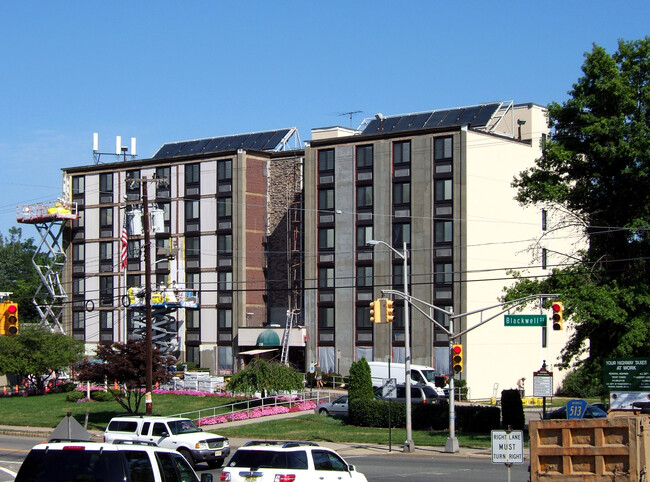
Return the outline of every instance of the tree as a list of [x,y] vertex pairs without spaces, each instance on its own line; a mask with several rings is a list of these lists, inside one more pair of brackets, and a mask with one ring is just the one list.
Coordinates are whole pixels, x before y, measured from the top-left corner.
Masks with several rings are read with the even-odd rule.
[[303,389],[303,380],[301,375],[295,369],[280,363],[274,362],[268,362],[258,358],[253,358],[245,368],[233,374],[227,384],[227,389],[232,393],[243,393],[247,395],[251,395],[257,392],[261,393],[264,398],[268,392],[293,391]]
[[[77,367],[79,380],[100,384],[108,383],[112,384],[116,382],[123,387],[125,391],[117,390],[111,391],[117,402],[129,413],[137,413],[145,395],[146,379],[146,340],[130,340],[126,343],[115,343],[111,345],[100,344],[96,350],[96,360],[83,360]],[[158,348],[154,346],[152,353],[152,381],[162,383],[166,382],[172,377],[167,368],[175,363],[175,358],[167,356],[163,356]]]
[[9,235],[5,236],[0,233],[0,291],[13,293],[9,298],[19,304],[21,323],[28,322],[38,322],[40,318],[36,309],[31,301],[41,282],[37,272],[32,263],[32,259],[36,251],[33,238],[22,239],[22,228],[13,227],[8,230]]
[[12,337],[0,336],[0,374],[10,373],[26,377],[30,384],[40,393],[44,392],[47,378],[53,375],[58,371],[68,368],[83,357],[83,343],[61,334],[54,334],[38,325],[21,325],[21,329],[18,335]]
[[349,374],[350,372],[348,392],[348,407],[350,422],[355,425],[364,426],[369,425],[367,405],[374,400],[374,393],[372,383],[371,370],[365,358],[361,358],[360,360],[351,364]]
[[586,352],[587,359],[577,364],[592,373],[598,373],[604,357],[624,357],[647,356],[650,346],[650,229],[650,37],[635,41],[619,41],[618,51],[611,55],[595,44],[582,66],[583,74],[569,93],[572,97],[562,104],[553,103],[548,107],[551,137],[543,147],[543,154],[533,167],[521,173],[512,183],[518,190],[518,200],[521,204],[542,206],[558,215],[564,213],[563,219],[581,227],[586,248],[571,255],[569,263],[554,269],[548,278],[539,280],[527,279],[515,272],[516,284],[507,291],[506,300],[535,293],[559,293],[575,330],[562,353],[562,367],[568,367]]

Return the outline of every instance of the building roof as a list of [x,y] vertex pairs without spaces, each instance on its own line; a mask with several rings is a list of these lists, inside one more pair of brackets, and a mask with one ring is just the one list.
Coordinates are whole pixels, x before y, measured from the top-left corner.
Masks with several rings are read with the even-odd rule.
[[385,117],[378,113],[362,132],[361,136],[384,134],[428,129],[458,127],[464,125],[468,125],[473,128],[486,128],[495,114],[502,107],[502,101],[472,106],[438,110]]
[[168,143],[164,144],[156,153],[152,158],[156,160],[194,155],[210,154],[222,152],[233,151],[240,149],[266,151],[277,151],[283,149],[289,139],[295,132],[296,128],[286,128],[286,129],[240,134],[218,137]]

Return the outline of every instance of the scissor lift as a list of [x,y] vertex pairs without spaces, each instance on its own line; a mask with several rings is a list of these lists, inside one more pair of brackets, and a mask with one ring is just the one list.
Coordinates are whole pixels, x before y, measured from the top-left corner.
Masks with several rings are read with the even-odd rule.
[[41,319],[41,323],[52,332],[65,333],[60,321],[67,296],[61,282],[61,274],[67,258],[61,244],[62,235],[66,222],[77,220],[77,203],[69,202],[59,199],[55,201],[17,206],[17,222],[34,225],[37,229],[41,239],[33,256],[32,262],[42,282],[33,297],[33,303],[36,307]]
[[[195,291],[186,289],[182,290],[170,288],[159,290],[153,290],[151,297],[152,321],[152,342],[166,355],[173,354],[179,350],[178,337],[178,328],[176,324],[176,319],[172,314],[180,308],[198,308],[198,297]],[[124,301],[129,310],[133,312],[133,334],[135,338],[144,338],[146,334],[146,314],[145,287],[130,287],[127,297]]]

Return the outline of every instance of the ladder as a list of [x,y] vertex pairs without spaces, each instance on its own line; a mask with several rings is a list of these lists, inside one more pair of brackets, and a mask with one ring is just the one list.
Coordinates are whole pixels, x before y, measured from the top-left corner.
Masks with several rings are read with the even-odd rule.
[[281,345],[282,345],[282,349],[280,361],[281,364],[288,364],[289,345],[290,335],[294,322],[294,318],[299,310],[287,310],[287,317]]

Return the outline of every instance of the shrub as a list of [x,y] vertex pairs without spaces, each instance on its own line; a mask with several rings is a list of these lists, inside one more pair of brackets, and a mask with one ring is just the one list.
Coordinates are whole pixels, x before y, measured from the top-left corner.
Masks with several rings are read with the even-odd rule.
[[90,394],[90,398],[95,401],[101,402],[110,401],[114,401],[115,399],[114,395],[109,391],[103,392],[105,391],[92,391]]
[[71,391],[73,392],[69,392],[66,396],[66,401],[75,403],[79,400],[85,398],[85,394],[83,392],[77,391]]
[[502,428],[507,429],[509,425],[514,430],[523,430],[525,426],[525,419],[522,401],[519,390],[513,389],[508,390],[503,390],[501,396],[502,418]]
[[602,376],[599,369],[595,372],[591,367],[586,365],[575,369],[568,373],[564,379],[558,393],[561,396],[581,398],[600,397],[606,397],[607,392],[602,383]]
[[76,388],[76,384],[71,382],[67,382],[69,383],[65,383],[58,386],[58,390],[65,393],[74,391]]

